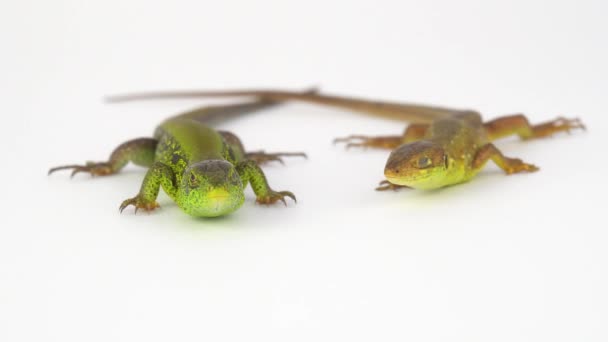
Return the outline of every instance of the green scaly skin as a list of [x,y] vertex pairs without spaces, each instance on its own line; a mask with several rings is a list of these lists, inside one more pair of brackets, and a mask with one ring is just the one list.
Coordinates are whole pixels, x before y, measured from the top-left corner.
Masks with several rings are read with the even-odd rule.
[[529,139],[550,136],[558,132],[568,132],[573,129],[585,129],[584,125],[577,119],[567,119],[561,118],[536,125],[531,125],[523,114],[500,117],[484,124],[480,114],[474,111],[467,111],[431,106],[375,101],[349,97],[315,94],[306,94],[277,90],[238,90],[234,91],[188,91],[143,93],[112,97],[108,100],[116,102],[144,99],[252,96],[278,101],[295,100],[348,109],[372,115],[413,122],[402,136],[375,137],[355,135],[335,140],[347,143],[347,147],[366,147],[392,149],[384,170],[386,180],[381,182],[377,190],[384,190],[405,187],[421,189],[435,189],[468,181],[476,175],[490,159],[508,174],[523,172],[535,172],[538,168],[519,159],[506,157],[491,143],[496,139],[515,134],[519,135],[522,139]]
[[138,194],[134,197],[126,200],[120,205],[120,211],[131,205],[135,206],[135,210],[142,209],[148,211],[153,210],[159,206],[156,200],[161,187],[185,213],[197,217],[214,217],[228,214],[238,209],[244,202],[244,188],[250,183],[259,203],[268,204],[280,201],[286,204],[285,197],[297,200],[290,191],[275,191],[269,186],[265,176],[257,164],[275,160],[281,161],[280,156],[306,156],[302,153],[283,153],[267,154],[262,152],[246,153],[239,139],[233,133],[217,131],[205,124],[210,118],[241,114],[270,107],[274,102],[263,100],[254,102],[228,106],[206,107],[165,120],[156,130],[153,138],[140,138],[129,141],[119,146],[112,154],[107,162],[60,166],[49,170],[49,174],[61,169],[72,169],[72,175],[81,172],[87,172],[95,176],[107,175],[116,173],[130,161],[138,165],[149,167]]

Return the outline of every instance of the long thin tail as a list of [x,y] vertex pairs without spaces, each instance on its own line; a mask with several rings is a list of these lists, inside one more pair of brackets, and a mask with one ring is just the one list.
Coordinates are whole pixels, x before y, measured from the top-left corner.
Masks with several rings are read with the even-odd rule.
[[281,102],[261,98],[257,100],[250,100],[246,102],[242,102],[226,105],[219,105],[198,107],[189,111],[177,115],[173,118],[180,118],[193,120],[210,125],[215,125],[221,122],[225,122],[239,117],[243,115],[271,108],[281,104]]
[[[198,121],[207,124],[215,124],[237,118],[247,113],[251,113],[277,106],[285,102],[280,100],[272,99],[264,97],[258,97],[257,99],[248,101],[225,105],[203,106],[180,114],[175,117],[184,118]],[[297,94],[313,94],[319,91],[315,88],[311,88]]]
[[314,92],[303,93],[279,90],[245,89],[247,90],[215,91],[178,91],[135,93],[131,94],[112,96],[105,99],[109,102],[124,102],[137,100],[160,99],[189,98],[238,97],[248,97],[253,96],[275,101],[295,100],[352,110],[370,115],[405,121],[423,123],[450,116],[463,111],[454,109],[423,105],[402,103],[384,102],[349,97],[325,95]]

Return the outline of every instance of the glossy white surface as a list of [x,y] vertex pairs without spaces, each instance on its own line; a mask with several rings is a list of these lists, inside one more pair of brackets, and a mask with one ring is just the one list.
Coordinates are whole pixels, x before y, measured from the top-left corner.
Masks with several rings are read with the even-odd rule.
[[[0,146],[2,185],[0,224],[0,340],[5,341],[496,341],[606,341],[608,313],[608,232],[605,224],[608,114],[605,94],[608,87],[606,1],[303,1],[171,1],[160,5],[145,1],[64,1],[12,2],[0,12],[2,111]],[[352,133],[389,134],[402,132],[404,125],[305,104],[292,104],[221,125],[239,135],[250,149],[307,151],[310,160],[295,159],[265,168],[273,188],[293,190],[298,197],[298,205],[263,207],[253,204],[253,193],[238,213],[221,219],[193,220],[162,196],[161,210],[149,215],[118,214],[119,203],[137,192],[144,170],[130,166],[123,175],[96,179],[44,174],[51,165],[104,159],[116,145],[129,138],[148,135],[162,118],[210,101],[174,101],[103,105],[101,96],[128,91],[189,88],[280,87],[296,89],[315,84],[332,93],[478,109],[488,117],[523,111],[536,123],[560,115],[581,117],[590,130],[526,143],[511,139],[498,143],[505,153],[541,166],[537,174],[506,176],[492,165],[471,183],[435,192],[374,192],[388,153],[379,151],[348,151],[330,144],[334,137]]]

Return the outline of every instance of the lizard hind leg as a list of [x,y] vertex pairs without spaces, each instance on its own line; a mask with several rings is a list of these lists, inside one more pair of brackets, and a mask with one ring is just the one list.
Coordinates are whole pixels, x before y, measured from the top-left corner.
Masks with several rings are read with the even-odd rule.
[[419,140],[423,138],[426,133],[429,124],[410,124],[401,136],[377,136],[355,135],[334,139],[334,143],[346,143],[346,148],[357,147],[369,148],[388,149],[392,150],[403,144]]
[[139,138],[128,141],[118,146],[112,153],[108,161],[102,162],[87,162],[83,165],[74,164],[55,167],[51,168],[48,172],[49,175],[60,170],[72,170],[71,177],[78,173],[86,172],[94,176],[104,176],[114,174],[118,172],[130,161],[137,165],[149,167],[153,164],[157,140],[150,138]]
[[[246,152],[241,140],[233,133],[226,131],[218,131],[222,136],[224,140],[230,147],[234,154],[235,160],[251,160],[260,165],[266,164],[273,161],[276,161],[284,164],[282,157],[300,157],[307,158],[306,154],[302,152],[289,152],[267,153],[264,150],[260,151]],[[227,159],[231,159],[231,155],[226,155]]]
[[302,157],[306,159],[308,158],[306,154],[302,152],[287,152],[267,153],[262,150],[261,151],[247,152],[245,155],[246,159],[254,161],[256,164],[261,165],[274,161],[281,162],[279,163],[284,164],[282,157]]
[[557,119],[534,125],[531,124],[524,114],[516,114],[495,119],[483,124],[490,140],[494,140],[511,135],[517,134],[521,139],[531,139],[551,136],[556,133],[561,132],[570,133],[571,130],[578,129],[586,129],[583,123],[578,118],[570,119],[559,117]]

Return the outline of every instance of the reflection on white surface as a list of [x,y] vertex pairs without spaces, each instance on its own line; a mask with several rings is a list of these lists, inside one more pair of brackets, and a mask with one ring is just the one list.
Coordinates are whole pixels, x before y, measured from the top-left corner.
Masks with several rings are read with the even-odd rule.
[[[0,340],[5,341],[245,341],[545,341],[606,341],[608,241],[604,222],[606,121],[604,90],[607,86],[604,1],[511,1],[502,4],[478,1],[346,1],[293,3],[276,1],[168,2],[160,5],[137,0],[94,2],[57,1],[32,5],[16,1],[0,14],[0,22],[7,26],[0,81],[4,90],[0,155],[3,159],[0,227]],[[333,93],[479,109],[489,117],[525,111],[535,123],[561,115],[581,116],[590,130],[531,142],[508,140],[498,144],[508,156],[519,157],[542,167],[537,174],[505,176],[491,165],[472,182],[434,192],[375,192],[388,152],[344,150],[330,140],[352,133],[397,134],[405,125],[303,104],[291,104],[224,124],[253,150],[309,152],[310,160],[295,159],[265,168],[272,187],[294,191],[298,205],[256,206],[251,191],[242,209],[222,219],[196,220],[185,215],[164,196],[159,211],[149,215],[118,214],[118,204],[138,191],[144,170],[130,167],[124,174],[101,179],[45,174],[47,167],[62,163],[104,159],[121,141],[150,134],[161,119],[205,102],[192,100],[105,105],[100,100],[105,94],[148,89],[271,87],[298,89],[315,83]]]

